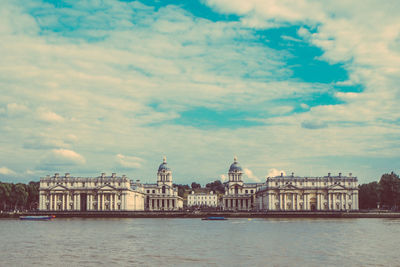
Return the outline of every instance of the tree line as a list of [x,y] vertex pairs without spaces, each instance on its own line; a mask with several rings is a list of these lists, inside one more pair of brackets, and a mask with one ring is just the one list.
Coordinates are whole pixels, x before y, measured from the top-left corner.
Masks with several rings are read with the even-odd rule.
[[400,210],[400,180],[398,175],[393,172],[389,174],[383,174],[379,182],[374,181],[370,183],[359,185],[359,209],[373,209],[380,208],[394,210]]
[[0,182],[0,211],[33,210],[37,209],[39,200],[39,182],[32,181],[27,184],[21,183],[10,183]]

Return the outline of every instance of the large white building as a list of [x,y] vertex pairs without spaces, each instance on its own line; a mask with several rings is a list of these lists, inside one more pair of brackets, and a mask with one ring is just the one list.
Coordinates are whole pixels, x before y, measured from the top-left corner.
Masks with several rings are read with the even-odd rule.
[[48,176],[40,179],[39,210],[46,211],[137,211],[144,210],[144,194],[139,190],[133,190],[130,184],[130,180],[124,175],[118,178],[114,172],[111,176],[107,176],[103,173],[98,177],[72,177],[67,172],[64,177],[56,173],[53,177]]
[[228,174],[229,180],[225,184],[225,194],[222,198],[222,206],[224,210],[239,210],[243,211],[255,209],[256,191],[264,184],[260,183],[244,183],[242,179],[243,171],[238,162],[237,161],[237,157],[234,157],[234,161],[231,165],[229,169]]
[[206,192],[197,192],[193,191],[188,195],[187,204],[188,207],[195,207],[193,206],[202,207],[211,207],[215,208],[218,207],[219,203],[218,199],[218,195],[213,192],[214,191]]
[[337,176],[331,176],[329,172],[328,176],[320,177],[296,177],[292,174],[291,176],[286,176],[268,177],[265,184],[256,192],[258,210],[267,211],[311,211],[315,210],[320,211],[335,211],[358,210],[358,184],[357,179],[350,174],[346,177],[341,175],[341,173]]
[[172,181],[172,170],[168,166],[166,161],[166,157],[164,157],[163,162],[159,167],[157,173],[157,184],[143,184],[143,191],[146,195],[145,200],[145,209],[151,211],[171,211],[178,210],[183,208],[183,199],[178,196],[178,191],[177,187],[174,187]]

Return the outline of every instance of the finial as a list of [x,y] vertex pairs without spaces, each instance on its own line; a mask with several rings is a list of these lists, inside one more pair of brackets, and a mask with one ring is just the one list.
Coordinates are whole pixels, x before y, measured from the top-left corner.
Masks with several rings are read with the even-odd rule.
[[164,156],[163,159],[163,163],[166,163],[166,156]]
[[237,162],[237,156],[235,154],[234,158],[234,162]]

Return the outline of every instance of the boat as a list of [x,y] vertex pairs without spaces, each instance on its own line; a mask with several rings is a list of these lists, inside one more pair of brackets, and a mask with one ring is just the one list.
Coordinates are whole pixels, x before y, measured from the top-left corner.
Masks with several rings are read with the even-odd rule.
[[50,216],[19,216],[20,220],[50,220],[55,218],[57,216],[53,215],[48,215]]
[[202,220],[228,220],[224,217],[205,217],[207,218],[202,218]]

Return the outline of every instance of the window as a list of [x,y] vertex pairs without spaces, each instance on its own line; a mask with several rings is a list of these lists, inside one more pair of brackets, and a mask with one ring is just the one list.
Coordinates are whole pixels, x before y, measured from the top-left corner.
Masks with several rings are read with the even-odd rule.
[[147,190],[147,193],[150,193],[150,190]]
[[245,193],[248,194],[248,190],[245,190]]
[[49,184],[51,183],[47,183],[47,186],[51,185]]
[[83,182],[82,185],[82,187],[85,187],[85,182]]
[[155,192],[155,190],[152,190],[153,195]]
[[119,181],[118,186],[121,186],[121,183]]
[[[162,189],[162,194],[166,194],[165,193],[166,189],[165,191],[165,186],[163,186]],[[163,206],[164,206],[164,205],[163,204]]]
[[250,193],[253,194],[253,190],[250,190]]

